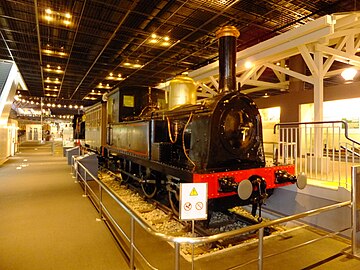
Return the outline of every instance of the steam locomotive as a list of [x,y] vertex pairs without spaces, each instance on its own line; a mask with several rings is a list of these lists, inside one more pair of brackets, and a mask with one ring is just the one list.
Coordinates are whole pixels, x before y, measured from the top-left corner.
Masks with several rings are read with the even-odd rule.
[[[168,200],[174,212],[178,212],[180,183],[208,183],[208,209],[224,209],[236,205],[253,204],[252,214],[255,215],[257,210],[274,189],[297,182],[294,165],[287,165],[266,167],[263,143],[261,118],[257,106],[250,98],[236,90],[235,66],[236,50],[236,38],[240,35],[235,27],[225,27],[216,32],[219,39],[219,65],[220,71],[218,95],[188,104],[176,104],[167,110],[164,91],[149,87],[129,87],[114,91],[108,94],[106,102],[102,102],[86,110],[86,119],[85,146],[97,151],[108,167],[120,173],[123,181],[134,181],[140,184],[145,196],[151,198],[165,190],[168,195]],[[187,77],[181,77],[182,82],[189,83]],[[195,99],[190,95],[189,99]]]

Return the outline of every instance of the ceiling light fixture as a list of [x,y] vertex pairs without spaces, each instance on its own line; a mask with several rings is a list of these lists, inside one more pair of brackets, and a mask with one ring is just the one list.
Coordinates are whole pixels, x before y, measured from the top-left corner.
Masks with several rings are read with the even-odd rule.
[[49,8],[48,8],[46,9],[45,10],[45,14],[43,15],[43,19],[47,21],[48,23],[52,22],[56,24],[64,24],[67,26],[71,25],[71,21],[70,20],[72,16],[71,15],[69,12],[55,12]]
[[123,78],[122,78],[121,74],[117,74],[119,75],[116,77],[114,77],[114,75],[112,72],[104,79],[108,80],[121,81],[125,79]]
[[255,65],[250,61],[246,61],[244,65],[246,69],[249,69],[253,67]]
[[140,68],[142,66],[139,64],[133,64],[133,68]]
[[155,45],[159,46],[166,47],[170,46],[172,42],[171,43],[170,37],[166,36],[158,36],[158,35],[154,33],[147,39],[147,43],[152,44],[150,45]]
[[96,88],[107,89],[111,89],[111,86],[110,88],[109,84],[104,85],[101,83],[100,82],[98,86],[96,86]]
[[170,43],[165,41],[161,43],[161,46],[166,47],[170,46]]
[[139,69],[144,66],[140,64],[139,65],[138,61],[136,61],[133,63],[127,61],[127,62],[122,63],[121,66],[128,68],[135,69]]
[[49,22],[53,20],[53,18],[51,16],[47,15],[46,16],[45,14],[44,19]]
[[354,68],[348,68],[344,70],[341,74],[341,75],[345,80],[345,81],[349,82],[353,80],[357,73],[357,70]]
[[46,68],[44,68],[44,71],[51,73],[63,74],[65,72],[62,70],[61,69],[60,65],[59,67],[58,65],[57,69],[50,68],[52,67],[48,64],[47,63]]
[[[51,80],[50,77],[47,77],[45,81],[47,83],[56,84],[60,84],[61,83],[57,77],[55,80]],[[48,85],[47,88],[49,87]]]
[[91,91],[93,92],[89,93],[89,95],[94,96],[100,96],[103,94],[99,91],[97,92]]
[[61,51],[57,50],[58,49],[50,48],[52,47],[48,44],[46,48],[42,49],[42,53],[49,56],[53,56],[56,57],[56,56],[60,57],[64,57],[68,56],[68,54],[64,52],[62,47],[62,49],[59,49],[63,51]]

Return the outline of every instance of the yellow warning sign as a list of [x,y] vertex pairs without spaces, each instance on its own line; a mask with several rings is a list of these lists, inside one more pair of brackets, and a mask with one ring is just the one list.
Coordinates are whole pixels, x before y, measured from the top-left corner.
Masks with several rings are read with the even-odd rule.
[[191,190],[190,195],[191,196],[198,196],[198,192],[196,191],[195,187]]
[[180,220],[196,220],[207,219],[207,204],[208,194],[207,183],[180,183],[179,214]]

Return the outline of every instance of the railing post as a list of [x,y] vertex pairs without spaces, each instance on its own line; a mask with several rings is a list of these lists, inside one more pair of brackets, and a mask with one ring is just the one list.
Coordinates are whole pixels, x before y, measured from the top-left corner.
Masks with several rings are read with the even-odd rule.
[[352,166],[352,199],[352,255],[359,258],[360,256],[360,230],[358,224],[359,224],[360,202],[360,166]]
[[130,237],[130,268],[131,270],[135,269],[134,262],[134,235],[135,231],[134,224],[134,219],[131,215],[131,220]]
[[175,242],[175,263],[174,268],[175,270],[179,270],[180,268],[180,261],[179,257],[180,251],[180,244],[177,242]]
[[[84,193],[83,197],[87,197],[87,184],[86,177],[87,179],[86,170],[84,170],[84,176],[83,180],[84,184]],[[81,174],[79,174],[80,176],[81,179]]]
[[260,228],[258,232],[258,236],[259,240],[258,245],[258,269],[261,270],[263,269],[263,242],[264,232],[264,228]]
[[99,187],[99,217],[101,221],[102,218],[102,214],[103,216],[102,211],[102,188],[100,184]]
[[74,175],[74,170],[72,169],[75,169],[74,165],[75,167],[75,163],[74,156],[72,156],[72,162],[70,167],[71,171],[70,173],[73,177]]

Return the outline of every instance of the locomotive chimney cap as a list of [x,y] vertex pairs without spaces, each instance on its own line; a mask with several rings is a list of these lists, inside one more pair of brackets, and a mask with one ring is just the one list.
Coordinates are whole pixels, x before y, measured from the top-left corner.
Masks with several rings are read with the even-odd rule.
[[226,36],[233,36],[237,38],[240,36],[240,33],[235,26],[224,26],[217,30],[216,33],[216,37],[219,38]]

